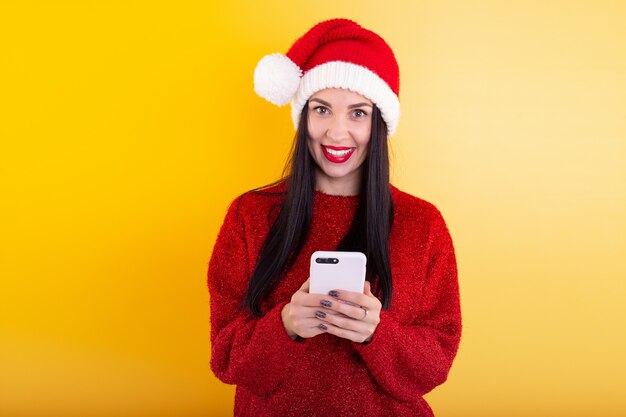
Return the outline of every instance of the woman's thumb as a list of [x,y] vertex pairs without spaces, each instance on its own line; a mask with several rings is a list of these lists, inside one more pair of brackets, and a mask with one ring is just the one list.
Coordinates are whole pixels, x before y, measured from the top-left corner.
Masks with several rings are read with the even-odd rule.
[[371,291],[371,285],[369,281],[366,281],[365,283],[364,290],[364,294],[368,296],[373,296],[372,292]]

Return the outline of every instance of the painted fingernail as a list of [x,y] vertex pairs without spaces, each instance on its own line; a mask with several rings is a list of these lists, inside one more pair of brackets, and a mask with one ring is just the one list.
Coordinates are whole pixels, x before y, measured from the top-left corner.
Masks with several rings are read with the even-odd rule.
[[330,301],[326,300],[322,300],[321,303],[322,306],[328,308],[329,308],[333,305],[332,304]]
[[318,326],[321,330],[325,331],[327,330],[327,326],[322,323]]
[[330,290],[332,291],[329,291],[328,295],[329,295],[336,298],[340,295],[338,291],[334,290]]
[[324,318],[326,317],[326,313],[322,311],[316,311],[315,315],[319,318]]

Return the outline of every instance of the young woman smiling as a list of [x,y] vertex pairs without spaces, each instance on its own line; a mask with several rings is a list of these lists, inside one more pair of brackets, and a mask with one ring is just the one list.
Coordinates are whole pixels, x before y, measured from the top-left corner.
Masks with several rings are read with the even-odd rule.
[[[293,44],[286,56],[276,54],[263,57],[255,71],[255,92],[278,106],[291,101],[292,117],[297,130],[286,177],[269,186],[243,194],[231,204],[213,250],[208,273],[211,308],[212,371],[224,382],[236,385],[235,416],[430,416],[434,414],[422,396],[446,380],[462,334],[455,251],[446,225],[435,205],[403,192],[389,183],[388,138],[395,132],[399,117],[399,71],[393,52],[381,37],[349,20],[337,18],[317,24]],[[309,258],[317,250],[361,251],[367,256],[367,280],[364,293],[335,290],[323,295],[309,293]]]

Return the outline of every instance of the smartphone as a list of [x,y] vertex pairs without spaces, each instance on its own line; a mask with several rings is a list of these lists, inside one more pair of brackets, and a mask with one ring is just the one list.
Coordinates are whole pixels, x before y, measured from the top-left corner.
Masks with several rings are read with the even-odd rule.
[[359,252],[327,251],[317,251],[312,254],[310,261],[310,293],[325,294],[334,289],[363,293],[366,273],[366,257],[363,253]]

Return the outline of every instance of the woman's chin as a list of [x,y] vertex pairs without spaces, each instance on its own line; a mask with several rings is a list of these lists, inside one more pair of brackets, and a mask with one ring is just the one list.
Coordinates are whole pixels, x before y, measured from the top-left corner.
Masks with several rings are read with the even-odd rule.
[[323,180],[331,182],[338,183],[357,181],[360,179],[359,171],[347,166],[343,167],[327,167],[325,166],[318,169],[318,178],[323,176]]

